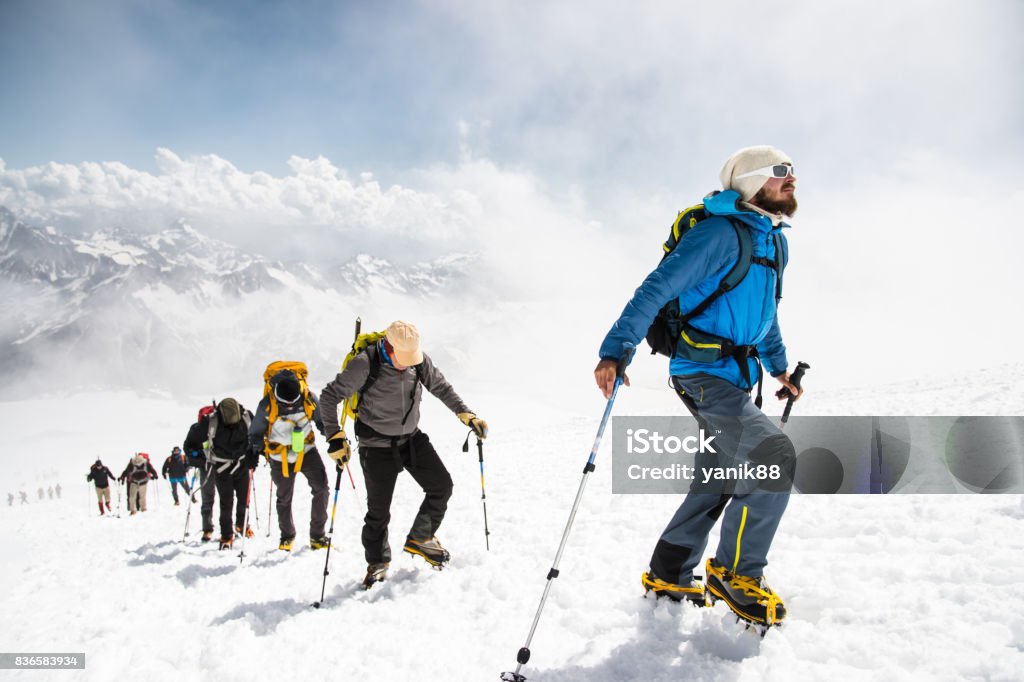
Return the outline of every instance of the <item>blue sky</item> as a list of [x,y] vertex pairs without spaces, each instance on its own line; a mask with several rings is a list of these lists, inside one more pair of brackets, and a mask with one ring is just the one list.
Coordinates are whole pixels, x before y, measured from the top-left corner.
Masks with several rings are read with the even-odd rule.
[[[4,93],[0,153],[8,167],[21,168],[47,162],[117,161],[151,171],[156,147],[168,147],[183,156],[215,153],[246,170],[283,171],[289,155],[324,156],[352,171],[371,170],[382,175],[458,158],[460,139],[499,163],[529,168],[553,184],[616,188],[648,184],[676,185],[719,161],[737,146],[770,141],[806,164],[857,168],[925,148],[967,163],[1013,163],[1022,150],[1020,69],[1024,64],[1018,36],[1024,13],[1017,2],[866,2],[844,7],[831,3],[706,3],[382,2],[196,2],[179,0],[90,2],[8,0],[0,5],[0,89]],[[460,138],[459,121],[468,125],[469,137]]]

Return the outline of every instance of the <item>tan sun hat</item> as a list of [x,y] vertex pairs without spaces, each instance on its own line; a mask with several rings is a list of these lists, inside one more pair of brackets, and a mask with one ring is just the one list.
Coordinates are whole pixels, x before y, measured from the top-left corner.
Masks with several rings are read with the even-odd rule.
[[418,365],[423,362],[423,354],[420,348],[420,336],[418,330],[413,324],[400,320],[392,323],[386,331],[386,338],[394,351],[395,358],[400,365],[411,366]]

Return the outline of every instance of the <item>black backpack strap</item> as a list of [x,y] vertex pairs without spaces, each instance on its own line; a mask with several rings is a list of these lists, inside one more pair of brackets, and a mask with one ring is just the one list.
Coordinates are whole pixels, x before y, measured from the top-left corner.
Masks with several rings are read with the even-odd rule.
[[784,251],[784,243],[781,231],[777,231],[773,236],[775,247],[775,270],[777,279],[776,284],[776,300],[779,301],[782,297],[783,271],[785,266]]
[[753,243],[749,229],[744,225],[737,224],[738,221],[729,216],[725,216],[736,233],[739,245],[739,254],[736,264],[722,279],[717,289],[687,314],[681,316],[680,320],[685,324],[705,311],[719,297],[736,287],[746,275],[753,260]]
[[358,391],[361,402],[365,397],[366,393],[373,385],[379,376],[381,368],[381,360],[379,354],[379,350],[376,344],[366,348],[369,364],[369,373],[363,384]]
[[405,414],[401,423],[404,426],[409,416],[414,405],[415,405],[416,393],[422,381],[422,376],[420,372],[420,365],[416,365],[411,368],[414,372],[415,376],[415,380],[409,398],[409,407]]
[[775,255],[774,259],[758,256],[752,257],[751,263],[759,265],[773,270],[776,274],[776,301],[780,300],[782,296],[782,275],[785,263],[783,249],[783,240],[780,232],[776,231],[772,236],[775,250]]

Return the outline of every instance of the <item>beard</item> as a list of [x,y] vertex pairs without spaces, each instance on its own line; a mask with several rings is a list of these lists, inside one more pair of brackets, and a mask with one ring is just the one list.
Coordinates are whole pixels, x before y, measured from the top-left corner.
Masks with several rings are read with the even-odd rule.
[[794,216],[798,207],[798,203],[795,194],[789,194],[783,198],[775,199],[771,199],[767,197],[763,187],[749,202],[770,213],[781,214],[790,217]]

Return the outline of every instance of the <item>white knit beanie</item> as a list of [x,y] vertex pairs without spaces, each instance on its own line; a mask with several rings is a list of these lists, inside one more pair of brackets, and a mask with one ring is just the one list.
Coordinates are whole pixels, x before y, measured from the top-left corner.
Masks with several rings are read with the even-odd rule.
[[748,201],[753,198],[768,180],[769,176],[755,175],[739,179],[734,179],[738,176],[756,169],[780,163],[792,163],[791,159],[782,151],[772,146],[766,145],[761,145],[743,148],[734,153],[725,163],[720,173],[720,179],[724,190],[735,190],[740,194],[743,201]]

